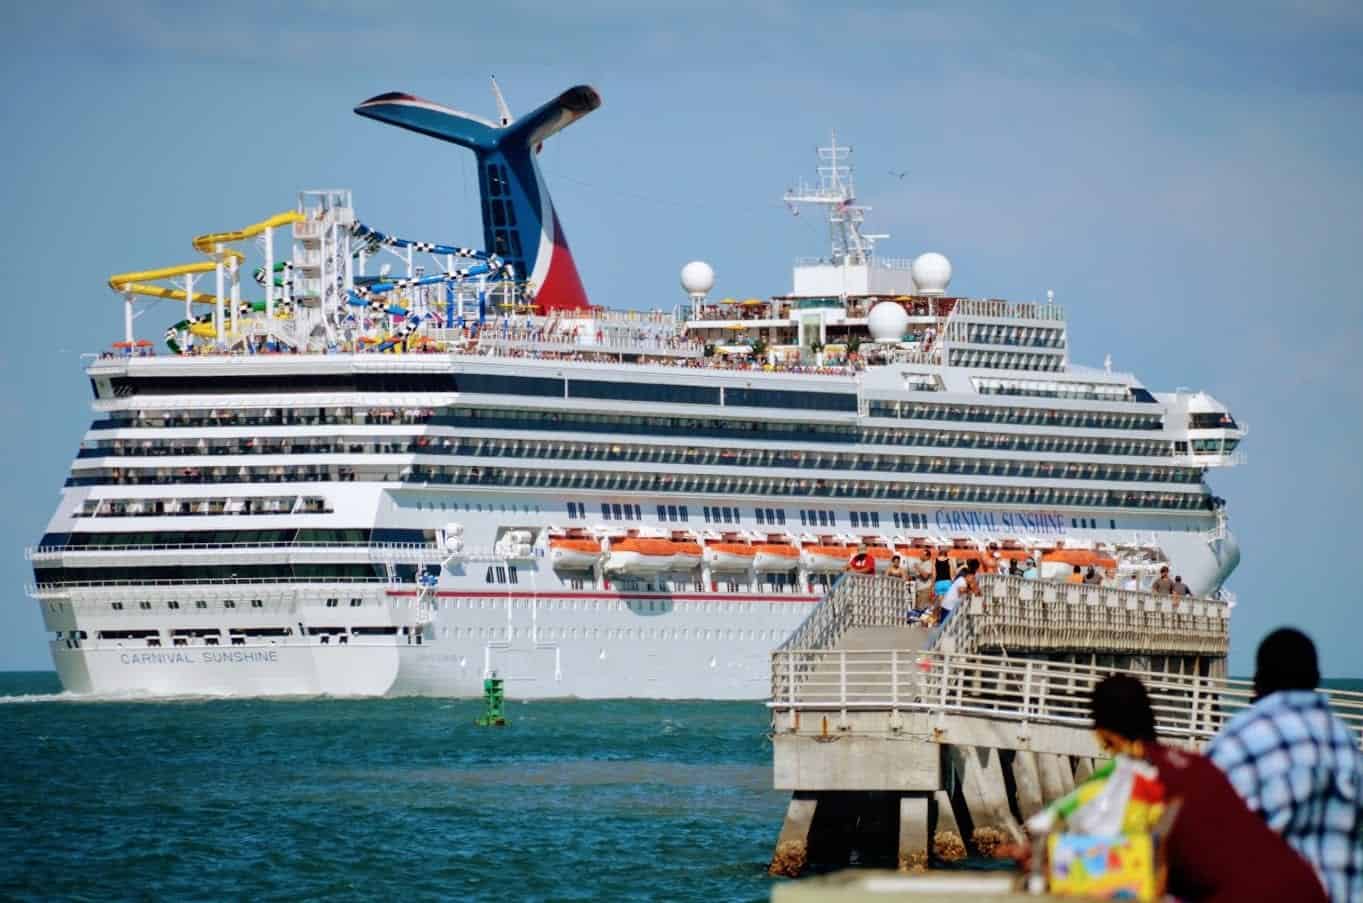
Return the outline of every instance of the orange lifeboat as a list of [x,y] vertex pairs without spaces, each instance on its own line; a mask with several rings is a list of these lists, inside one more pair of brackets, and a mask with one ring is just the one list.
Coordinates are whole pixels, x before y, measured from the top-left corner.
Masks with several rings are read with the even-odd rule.
[[1101,570],[1117,568],[1117,561],[1109,556],[1091,550],[1075,549],[1058,549],[1042,554],[1040,565],[1040,578],[1045,579],[1067,579],[1073,572],[1074,567],[1086,568],[1091,566]]
[[583,570],[593,568],[601,556],[601,546],[598,540],[583,538],[551,538],[549,541],[551,566],[556,569]]
[[842,571],[846,566],[851,556],[857,549],[846,546],[810,545],[801,549],[800,556],[800,561],[808,573],[832,573]]
[[608,571],[630,574],[654,574],[673,570],[676,557],[680,550],[676,547],[692,544],[679,543],[664,539],[632,538],[623,538],[613,542],[605,566]]
[[756,545],[753,561],[755,570],[762,572],[788,572],[797,568],[799,564],[800,553],[798,549],[791,545],[782,543],[769,543]]
[[702,547],[697,542],[683,541],[674,541],[672,545],[674,549],[672,556],[672,562],[671,571],[692,571],[700,565],[703,553]]
[[747,570],[752,567],[756,552],[755,547],[746,543],[724,542],[712,542],[706,544],[704,551],[704,559],[713,571],[730,572]]

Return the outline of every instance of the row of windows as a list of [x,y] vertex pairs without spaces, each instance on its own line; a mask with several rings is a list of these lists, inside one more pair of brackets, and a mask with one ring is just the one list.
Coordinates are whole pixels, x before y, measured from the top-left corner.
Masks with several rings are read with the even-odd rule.
[[1164,427],[1162,415],[1154,413],[1057,410],[1029,407],[963,406],[923,402],[871,400],[869,406],[869,416],[929,420],[1011,424],[1018,425],[1105,429],[1160,430]]
[[637,521],[642,520],[642,513],[639,504],[623,503],[607,503],[603,502],[600,506],[602,520],[632,520]]
[[313,545],[317,544],[368,545],[374,543],[424,544],[433,538],[421,530],[386,528],[347,528],[335,529],[301,528],[302,529],[108,532],[46,533],[39,542],[41,547],[75,549],[94,549],[111,547],[185,545],[209,545],[213,546],[242,544],[285,545]]
[[[322,564],[281,563],[266,564],[76,567],[37,565],[34,569],[35,582],[41,585],[100,583],[143,583],[147,582],[178,583],[230,580],[242,582],[263,581],[363,582],[387,580],[386,568],[380,564],[328,563]],[[394,570],[399,581],[410,582],[416,577],[416,565],[397,565]]]
[[1064,358],[1057,354],[1034,354],[1014,352],[984,351],[956,348],[949,350],[949,365],[970,368],[974,367],[991,369],[1057,372],[1064,368]]
[[[252,455],[377,454],[498,455],[505,444],[494,438],[412,435],[389,437],[288,437],[213,439],[94,440],[83,443],[77,458]],[[962,448],[1008,451],[1083,454],[1115,454],[1141,456],[1168,456],[1173,449],[1169,441],[1050,436],[1020,436],[968,432],[861,430],[860,435],[868,444],[895,445],[929,448]],[[527,440],[520,447],[523,454],[601,460],[634,460],[644,453],[656,460],[683,461],[707,454],[714,456],[722,453],[687,447],[648,446],[536,444]],[[807,453],[786,452],[767,459],[785,466],[809,466]]]
[[[139,610],[150,611],[155,607],[150,600],[144,600],[137,603]],[[237,609],[237,601],[230,599],[226,599],[221,601],[221,607],[225,609]],[[210,603],[206,600],[195,600],[194,608],[204,610],[210,608]],[[264,607],[264,602],[260,599],[250,599],[249,608],[260,609]],[[165,603],[166,608],[177,611],[181,607],[178,600],[170,600]],[[111,610],[118,611],[124,610],[125,603],[117,601],[110,603]],[[358,601],[352,598],[351,602],[352,606]]]
[[657,518],[659,522],[689,522],[689,515],[688,506],[684,505],[657,505]]
[[[420,464],[397,469],[365,471],[361,478],[367,481],[400,482],[412,484],[484,486],[503,488],[610,491],[650,493],[726,494],[863,498],[1065,506],[1073,505],[1184,510],[1211,509],[1211,497],[1201,492],[1185,493],[1057,487],[1031,487],[811,478],[784,478],[744,475],[730,476],[590,470],[564,471],[493,467],[437,467]],[[268,469],[242,474],[238,470],[202,473],[189,483],[234,483],[240,481],[326,481],[338,479],[334,467]],[[135,474],[102,469],[66,479],[66,486],[184,483],[175,475],[160,473]],[[942,469],[931,473],[992,473],[986,469],[964,470]],[[1018,476],[1018,471],[998,471],[994,475]]]
[[893,512],[894,525],[899,528],[912,529],[926,529],[928,525],[928,519],[926,515],[912,512]]
[[[146,411],[94,422],[90,428],[95,431],[120,428],[199,428],[226,426],[356,425],[422,424],[460,428],[612,433],[689,438],[699,436],[749,441],[808,442],[927,447],[974,448],[1065,454],[1104,454],[1166,457],[1175,453],[1169,441],[1161,439],[1021,434],[855,426],[844,424],[757,421],[753,420],[536,411],[522,409],[453,407],[444,409],[370,410],[356,408],[227,410],[206,412],[168,412]],[[980,408],[879,400],[869,401],[870,416],[947,422],[968,422],[1126,430],[1162,430],[1162,421],[1158,416],[1088,412],[1059,412],[1033,408]],[[224,441],[244,454],[253,449],[244,438]],[[341,442],[373,441],[372,437]],[[168,440],[173,444],[187,444],[182,440]]]
[[518,583],[518,572],[516,566],[489,566],[486,571],[485,579],[485,583],[510,584],[514,585]]
[[229,497],[184,499],[174,498],[114,499],[89,499],[83,502],[77,513],[78,517],[173,516],[200,516],[328,514],[334,512],[325,498],[318,497],[270,496],[254,498]]
[[[892,454],[781,450],[774,449],[575,442],[488,438],[434,438],[422,436],[381,443],[360,443],[348,447],[352,453],[398,453],[416,455],[510,458],[538,458],[556,461],[600,461],[649,463],[688,466],[729,466],[833,471],[850,470],[898,473],[984,474],[1025,478],[1188,483],[1200,482],[1202,471],[1198,467],[1041,461],[992,458],[950,458],[929,454]],[[188,483],[204,471],[202,467],[160,468],[168,476],[178,472]],[[241,465],[241,461],[213,465],[212,469],[223,473]],[[280,465],[251,469],[267,480]],[[343,468],[342,479],[354,479],[355,470]]]
[[878,512],[872,511],[868,512],[850,511],[848,516],[850,525],[855,528],[878,528],[880,525],[880,517]]
[[837,521],[836,512],[824,510],[805,509],[800,511],[800,521],[802,526],[837,526]]
[[706,523],[717,523],[736,524],[741,523],[741,512],[737,507],[721,506],[704,506],[703,515]]
[[[456,392],[633,401],[698,405],[758,407],[856,412],[857,402],[855,393],[759,389],[736,387],[722,389],[714,386],[464,373],[361,373],[247,374],[234,376],[230,386],[231,394],[320,392],[441,393]],[[193,376],[138,376],[117,376],[109,380],[114,396],[223,394],[225,387],[220,378]],[[91,380],[97,398],[99,384]]]
[[955,340],[976,344],[989,344],[1009,346],[1059,348],[1065,345],[1064,331],[1060,329],[1025,327],[974,323],[964,323],[952,331],[949,337]]
[[786,518],[784,509],[763,508],[757,508],[753,510],[756,523],[760,525],[772,525],[783,526],[786,522]]
[[585,504],[580,502],[569,501],[566,505],[567,518],[572,519],[586,519]]

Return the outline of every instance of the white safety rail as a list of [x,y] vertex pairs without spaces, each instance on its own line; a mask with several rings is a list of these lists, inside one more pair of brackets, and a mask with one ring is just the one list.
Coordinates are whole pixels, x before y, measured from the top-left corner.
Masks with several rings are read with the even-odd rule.
[[[1089,730],[1091,723],[1089,700],[1093,686],[1113,670],[1094,666],[939,651],[877,650],[784,650],[773,653],[771,708],[778,711],[850,711],[923,712],[933,716],[963,716]],[[1122,673],[1140,678],[1150,693],[1160,736],[1204,743],[1219,731],[1227,719],[1252,703],[1253,689],[1251,682],[1122,669]],[[1326,691],[1335,713],[1363,739],[1363,692]]]
[[1227,655],[1231,608],[1225,601],[1191,596],[1180,597],[1143,591],[996,575],[979,576],[981,595],[960,606],[945,627],[936,648],[961,652],[994,651],[1120,651],[1127,655],[1193,654],[1207,656]]
[[890,627],[904,624],[906,611],[913,606],[914,595],[911,586],[903,580],[847,573],[838,577],[820,604],[815,607],[801,624],[778,649],[784,650],[829,648],[851,627]]

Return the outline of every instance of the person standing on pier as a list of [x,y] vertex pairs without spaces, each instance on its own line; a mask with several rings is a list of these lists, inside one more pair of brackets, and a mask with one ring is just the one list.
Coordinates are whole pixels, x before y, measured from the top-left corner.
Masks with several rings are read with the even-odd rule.
[[1332,712],[1326,696],[1317,691],[1320,679],[1316,648],[1310,638],[1293,628],[1281,628],[1267,635],[1257,650],[1254,683],[1255,703],[1231,719],[1208,747],[1208,756],[1225,774],[1249,807],[1312,864],[1334,901],[1363,901],[1363,758],[1355,732]]

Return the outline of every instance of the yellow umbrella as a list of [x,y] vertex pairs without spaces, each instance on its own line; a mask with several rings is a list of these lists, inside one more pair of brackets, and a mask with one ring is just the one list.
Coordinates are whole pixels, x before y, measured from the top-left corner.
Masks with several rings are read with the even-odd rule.
[[749,327],[739,324],[731,324],[724,327],[723,328],[727,330],[736,331],[744,331]]
[[731,298],[724,298],[718,303],[726,305],[731,305],[737,303],[735,299]]
[[762,306],[766,304],[766,302],[760,299],[754,298],[750,298],[740,302],[741,306]]

